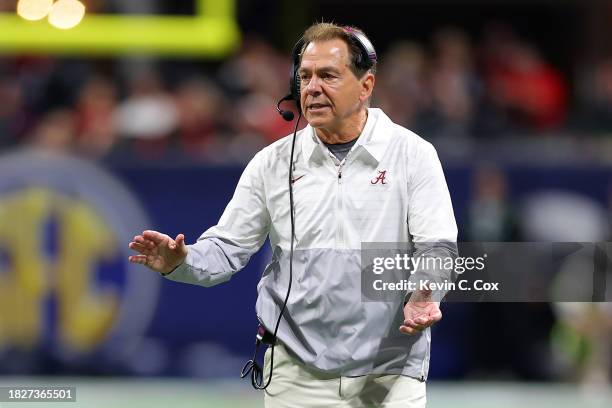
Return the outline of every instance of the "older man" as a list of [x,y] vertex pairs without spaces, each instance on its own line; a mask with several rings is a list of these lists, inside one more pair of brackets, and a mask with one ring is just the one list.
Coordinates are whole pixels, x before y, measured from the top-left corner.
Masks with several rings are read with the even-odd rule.
[[[430,326],[441,319],[440,307],[428,291],[412,291],[406,303],[403,294],[387,302],[368,302],[361,299],[362,242],[430,243],[428,251],[453,256],[457,232],[451,202],[439,159],[432,145],[415,134],[393,123],[381,110],[367,107],[375,85],[376,56],[362,31],[321,22],[307,29],[298,49],[295,81],[299,86],[299,107],[309,125],[297,133],[291,180],[295,225],[292,229],[289,200],[289,160],[293,138],[286,137],[261,150],[247,166],[230,201],[217,225],[205,231],[195,244],[186,246],[182,233],[175,238],[150,230],[135,237],[129,247],[140,253],[129,260],[143,264],[173,280],[208,286],[229,280],[269,238],[274,255],[258,286],[257,315],[264,328],[273,331],[288,287],[292,236],[294,231],[293,286],[278,330],[273,376],[265,396],[266,407],[425,407],[425,387],[430,355]],[[267,375],[271,354],[267,350],[264,371]]]

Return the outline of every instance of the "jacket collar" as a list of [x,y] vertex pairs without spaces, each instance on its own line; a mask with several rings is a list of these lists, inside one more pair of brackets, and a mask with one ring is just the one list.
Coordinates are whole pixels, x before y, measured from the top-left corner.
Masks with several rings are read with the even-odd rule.
[[[386,150],[392,135],[392,122],[382,110],[378,108],[368,108],[368,117],[365,125],[353,149],[355,157],[365,153],[367,156],[378,164],[382,158]],[[302,135],[302,149],[304,160],[307,162],[313,161],[318,157],[325,157],[327,149],[324,144],[316,134],[315,129],[308,125],[304,128]]]

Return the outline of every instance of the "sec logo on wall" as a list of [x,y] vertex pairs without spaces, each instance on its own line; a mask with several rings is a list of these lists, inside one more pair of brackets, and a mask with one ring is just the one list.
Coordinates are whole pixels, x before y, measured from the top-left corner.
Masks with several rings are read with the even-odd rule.
[[151,225],[141,206],[127,188],[111,175],[92,163],[75,158],[42,152],[24,151],[0,156],[0,355],[14,350],[25,353],[52,353],[54,358],[71,361],[102,354],[118,360],[134,349],[152,318],[158,295],[160,280],[155,274],[143,273],[142,268],[127,262],[127,244],[135,233]]

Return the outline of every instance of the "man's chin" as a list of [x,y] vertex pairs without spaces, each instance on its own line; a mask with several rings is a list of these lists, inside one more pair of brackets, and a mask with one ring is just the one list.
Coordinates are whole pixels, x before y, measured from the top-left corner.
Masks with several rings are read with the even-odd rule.
[[313,120],[312,121],[308,121],[309,125],[313,128],[320,128],[325,127],[325,123],[321,121]]
[[318,115],[316,115],[308,114],[307,116],[306,114],[306,119],[311,127],[316,128],[325,127],[329,122],[329,118]]

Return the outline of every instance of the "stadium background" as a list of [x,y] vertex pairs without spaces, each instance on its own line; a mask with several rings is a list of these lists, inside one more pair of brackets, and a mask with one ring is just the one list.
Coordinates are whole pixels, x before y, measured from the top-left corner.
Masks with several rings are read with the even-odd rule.
[[[612,5],[604,1],[419,0],[238,1],[89,0],[83,23],[63,32],[43,21],[25,22],[15,16],[16,1],[0,1],[0,385],[51,384],[77,385],[78,406],[261,406],[261,396],[236,378],[253,348],[255,285],[270,253],[266,247],[228,284],[206,289],[168,282],[141,268],[127,265],[127,244],[134,234],[148,227],[174,235],[183,231],[189,243],[219,218],[247,161],[261,148],[291,130],[275,111],[274,102],[286,93],[289,50],[305,26],[321,20],[352,24],[366,30],[381,56],[374,101],[394,119],[435,144],[443,163],[463,241],[610,241],[612,201],[612,51],[610,45]],[[434,327],[431,365],[430,406],[611,406],[612,315],[609,306],[582,304],[569,309],[546,303],[445,304],[443,321]],[[121,19],[147,15],[154,26],[146,28],[147,21],[121,25]]]

